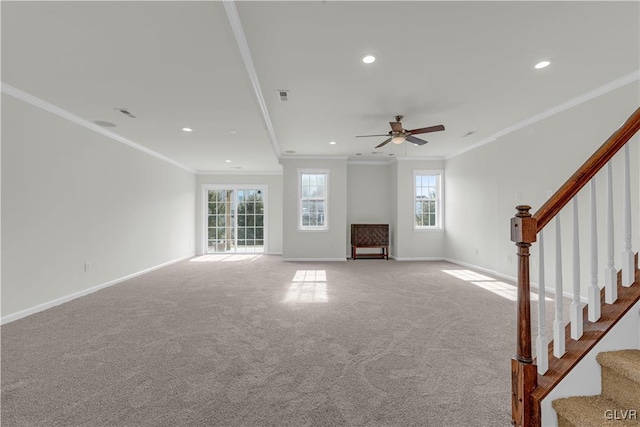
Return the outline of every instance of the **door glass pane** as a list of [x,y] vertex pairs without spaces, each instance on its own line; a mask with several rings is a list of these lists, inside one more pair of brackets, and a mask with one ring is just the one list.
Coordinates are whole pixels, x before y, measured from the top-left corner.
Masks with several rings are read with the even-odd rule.
[[207,232],[208,252],[249,252],[253,253],[264,252],[264,194],[262,189],[238,189],[208,190],[207,223]]

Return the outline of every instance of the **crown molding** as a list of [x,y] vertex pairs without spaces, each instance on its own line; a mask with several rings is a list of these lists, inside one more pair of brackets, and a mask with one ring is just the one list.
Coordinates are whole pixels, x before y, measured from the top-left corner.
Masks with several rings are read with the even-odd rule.
[[369,165],[376,166],[385,165],[389,165],[393,162],[392,161],[391,159],[387,160],[373,161],[367,161],[361,160],[363,161],[355,160],[347,161],[347,165]]
[[249,170],[245,171],[239,170],[228,171],[212,170],[214,171],[208,170],[199,170],[195,172],[198,175],[231,175],[235,176],[240,175],[250,175],[254,176],[257,175],[274,176],[283,175],[283,171],[255,171]]
[[316,156],[312,155],[293,155],[291,156],[281,156],[279,159],[280,161],[285,160],[347,160],[350,156],[328,156],[320,155]]
[[445,157],[441,156],[417,156],[413,157],[405,156],[398,156],[400,157],[396,157],[397,161],[441,161],[445,159]]
[[619,88],[636,81],[640,80],[640,70],[635,71],[596,88],[583,94],[522,121],[500,131],[451,155],[445,157],[445,159],[449,159],[475,149],[492,142],[503,136],[545,119],[576,106],[591,100]]
[[57,106],[14,87],[1,81],[1,91],[6,94],[24,102],[58,116],[64,119],[116,141],[164,161],[191,173],[195,174],[196,171],[157,152],[145,147],[91,122]]

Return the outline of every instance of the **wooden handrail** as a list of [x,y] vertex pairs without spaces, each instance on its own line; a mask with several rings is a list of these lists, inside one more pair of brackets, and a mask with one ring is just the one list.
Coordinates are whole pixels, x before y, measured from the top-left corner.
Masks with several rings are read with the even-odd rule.
[[547,201],[538,210],[533,216],[537,222],[537,231],[539,232],[570,201],[613,157],[640,129],[640,108],[638,108],[626,121],[622,126],[611,135],[607,140]]

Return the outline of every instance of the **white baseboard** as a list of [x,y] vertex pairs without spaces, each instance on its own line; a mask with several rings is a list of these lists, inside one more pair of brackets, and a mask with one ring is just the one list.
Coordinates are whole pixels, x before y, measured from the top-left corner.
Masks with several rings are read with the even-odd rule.
[[3,325],[28,316],[45,310],[58,305],[68,302],[75,299],[95,292],[99,290],[116,284],[163,267],[191,258],[196,254],[193,253],[143,270],[93,287],[81,290],[47,302],[4,316],[0,320],[0,324]]
[[[467,263],[457,260],[448,258],[444,258],[445,261],[462,266],[470,268],[477,270],[508,280],[512,282],[517,283],[517,278],[515,277],[506,275],[493,270]],[[563,297],[570,299],[574,298],[572,292],[563,289]],[[588,302],[588,297],[580,295],[580,302],[587,304]],[[550,293],[555,295],[555,288],[551,288],[545,287],[546,293]],[[530,282],[531,288],[539,289],[538,283]]]
[[390,258],[392,258],[397,261],[441,261],[445,259],[441,257],[404,257],[390,256]]
[[347,261],[347,260],[346,256],[345,258],[283,258],[282,260],[286,262],[343,262]]
[[480,271],[508,280],[515,282],[517,281],[515,277],[510,276],[499,273],[497,271],[486,268],[468,263],[461,261],[449,258],[443,258],[443,260],[451,263],[470,268]]

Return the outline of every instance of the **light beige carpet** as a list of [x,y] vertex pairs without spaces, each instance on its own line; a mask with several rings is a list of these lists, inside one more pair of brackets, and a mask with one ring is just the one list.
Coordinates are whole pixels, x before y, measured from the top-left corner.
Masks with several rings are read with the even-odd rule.
[[510,426],[510,360],[515,350],[515,301],[486,289],[503,281],[445,262],[400,262],[380,260],[360,260],[338,263],[288,263],[275,256],[246,257],[207,256],[181,262],[2,326],[2,426],[306,426]]
[[640,426],[640,350],[621,350],[600,353],[595,357],[601,366],[602,394],[593,396],[580,396],[557,399],[552,402],[553,408],[557,411],[559,427]]

